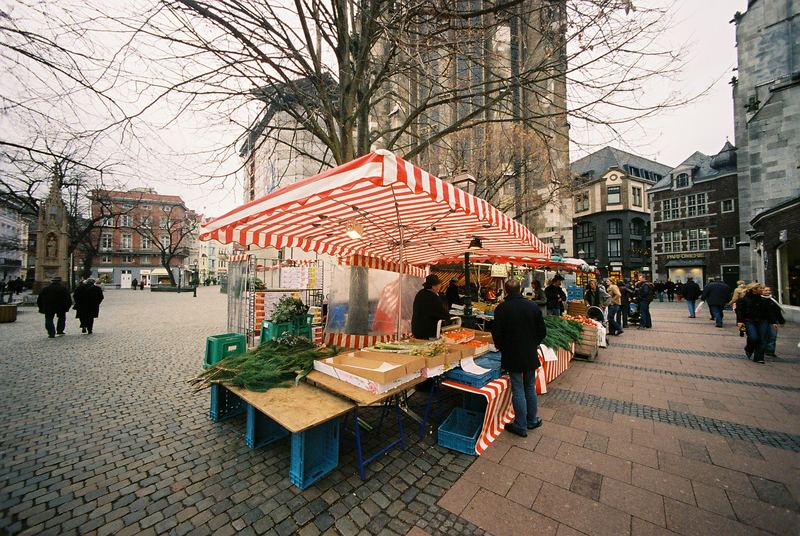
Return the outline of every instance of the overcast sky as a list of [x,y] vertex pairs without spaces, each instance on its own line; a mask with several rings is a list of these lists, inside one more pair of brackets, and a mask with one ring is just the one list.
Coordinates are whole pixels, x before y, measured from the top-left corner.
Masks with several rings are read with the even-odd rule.
[[[715,155],[728,138],[733,142],[733,108],[730,81],[736,61],[735,26],[729,22],[736,11],[746,11],[747,0],[675,0],[672,9],[672,30],[661,37],[660,48],[668,47],[676,51],[687,44],[686,66],[679,78],[657,87],[642,87],[643,94],[678,94],[685,97],[698,94],[710,86],[708,92],[682,108],[668,111],[634,125],[626,126],[619,139],[609,139],[605,131],[582,128],[575,124],[570,132],[573,142],[570,156],[572,161],[606,145],[612,145],[674,167],[696,151]],[[124,175],[128,186],[151,186],[160,193],[180,195],[189,207],[210,216],[217,216],[243,203],[242,189],[237,179],[197,181],[195,172],[223,174],[229,173],[241,164],[236,155],[226,158],[210,157],[214,148],[229,146],[241,133],[241,128],[227,121],[217,121],[212,126],[206,118],[184,115],[179,122],[159,124],[159,110],[154,110],[148,126],[138,132],[138,137],[152,142],[134,146],[132,163]],[[13,4],[13,0],[0,0],[0,5]],[[126,131],[127,140],[137,138]],[[669,0],[650,0],[661,4]],[[635,0],[634,5],[649,1]]]

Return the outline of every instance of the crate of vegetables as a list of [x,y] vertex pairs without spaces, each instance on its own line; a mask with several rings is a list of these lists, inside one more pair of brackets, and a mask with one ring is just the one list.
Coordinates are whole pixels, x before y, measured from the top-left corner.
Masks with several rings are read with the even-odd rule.
[[580,340],[576,340],[574,354],[586,358],[590,361],[594,361],[598,353],[598,335],[597,324],[592,320],[586,317],[568,317],[569,320],[580,323],[581,329],[581,335]]

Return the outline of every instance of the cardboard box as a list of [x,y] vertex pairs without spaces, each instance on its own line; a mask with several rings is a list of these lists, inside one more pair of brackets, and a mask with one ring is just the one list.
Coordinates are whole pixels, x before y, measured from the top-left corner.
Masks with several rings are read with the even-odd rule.
[[412,373],[421,370],[425,365],[425,358],[422,356],[418,356],[407,354],[384,352],[376,352],[361,350],[351,353],[358,358],[365,358],[374,361],[382,361],[402,366],[405,368],[406,373]]
[[357,374],[349,372],[341,365],[335,365],[331,363],[335,358],[329,358],[324,360],[318,360],[314,361],[314,369],[318,371],[357,387],[376,394],[384,393],[401,386],[419,377],[421,372],[405,375],[386,383],[380,383],[364,377],[360,375],[361,371]]
[[402,364],[393,363],[385,360],[378,360],[368,359],[364,357],[357,357],[351,354],[343,354],[325,360],[326,363],[336,368],[363,378],[374,381],[379,384],[385,384],[391,382],[409,374],[405,366]]

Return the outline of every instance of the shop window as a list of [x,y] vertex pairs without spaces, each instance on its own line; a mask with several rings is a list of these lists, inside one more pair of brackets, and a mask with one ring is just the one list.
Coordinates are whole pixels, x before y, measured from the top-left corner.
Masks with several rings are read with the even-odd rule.
[[721,202],[721,211],[722,213],[726,213],[733,212],[735,209],[735,203],[734,199],[726,199]]
[[632,206],[642,207],[642,189],[639,187],[632,187]]
[[608,235],[622,235],[622,219],[612,219],[608,221]]
[[619,204],[621,201],[620,190],[622,189],[618,186],[610,186],[607,190],[607,204],[611,205],[612,204]]

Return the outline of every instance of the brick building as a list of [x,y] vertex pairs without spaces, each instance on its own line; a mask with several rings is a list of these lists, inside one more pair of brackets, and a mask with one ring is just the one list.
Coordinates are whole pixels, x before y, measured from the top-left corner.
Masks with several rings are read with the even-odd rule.
[[197,220],[195,213],[189,210],[179,196],[161,195],[149,188],[137,188],[127,191],[96,190],[92,195],[92,218],[104,216],[100,228],[93,233],[92,243],[96,249],[92,264],[92,275],[108,284],[128,289],[134,279],[145,282],[146,287],[152,284],[171,284],[171,279],[163,260],[168,257],[168,264],[173,280],[187,285],[191,277],[190,268],[185,262],[190,253],[191,234],[196,232]]
[[669,166],[610,147],[606,147],[574,162],[570,168],[577,181],[574,192],[573,251],[577,256],[599,266],[604,276],[631,278],[640,272],[649,272],[651,264],[650,253],[650,208],[646,191],[671,170]]
[[736,148],[727,142],[717,155],[709,156],[697,151],[674,169],[654,186],[648,190],[652,210],[653,232],[654,278],[685,282],[689,275],[701,286],[710,276],[721,276],[732,288],[740,277],[738,261],[739,222]]

